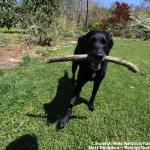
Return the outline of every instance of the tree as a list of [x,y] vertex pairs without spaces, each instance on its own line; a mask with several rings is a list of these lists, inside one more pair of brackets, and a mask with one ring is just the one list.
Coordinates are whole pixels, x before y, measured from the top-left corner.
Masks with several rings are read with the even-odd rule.
[[150,0],[144,0],[144,2],[150,4]]
[[86,29],[88,29],[88,22],[89,10],[89,0],[87,0],[87,6],[86,19]]
[[134,37],[135,37],[145,40],[149,38],[150,38],[150,0],[144,0],[143,4],[142,2],[138,7],[133,7],[132,16],[133,21],[132,22],[131,26],[133,30],[132,30],[134,33]]
[[81,18],[83,11],[83,1],[82,0],[78,0],[78,4],[77,13],[77,26],[78,28],[81,20]]
[[7,27],[8,31],[11,27],[15,26],[18,21],[16,10],[16,5],[17,5],[15,0],[9,0],[5,1],[7,0],[3,0],[1,1],[0,2],[0,27]]
[[56,17],[59,12],[59,5],[58,0],[24,0],[20,3],[19,10],[20,16],[22,19],[22,24],[27,30],[30,34],[29,41],[33,41],[41,45],[50,45],[51,39],[50,34],[50,30],[52,30],[54,23],[53,25],[53,20],[54,16]]
[[132,20],[131,15],[131,11],[129,5],[127,3],[123,3],[117,2],[115,3],[110,15],[107,19],[102,19],[100,22],[100,28],[104,30],[108,30],[112,32],[117,35],[118,35],[119,32],[119,36],[121,31],[126,28],[129,22],[130,21]]

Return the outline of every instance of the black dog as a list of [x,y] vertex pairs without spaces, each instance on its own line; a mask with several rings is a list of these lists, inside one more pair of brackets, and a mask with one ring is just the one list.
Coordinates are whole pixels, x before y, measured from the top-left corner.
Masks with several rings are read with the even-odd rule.
[[60,121],[59,124],[62,129],[69,121],[70,116],[72,111],[72,108],[75,102],[76,98],[78,98],[82,88],[88,80],[89,81],[94,81],[94,84],[91,98],[90,99],[89,104],[88,106],[90,111],[93,111],[94,109],[94,99],[95,97],[101,82],[104,78],[106,73],[107,67],[107,63],[104,59],[105,55],[109,55],[109,53],[113,45],[113,41],[111,36],[109,33],[102,31],[90,31],[85,35],[79,38],[78,40],[78,44],[75,50],[74,54],[87,54],[93,58],[92,61],[86,60],[79,62],[77,62],[73,61],[72,68],[73,77],[72,80],[74,85],[75,83],[75,73],[78,66],[79,64],[79,69],[78,73],[77,82],[75,86],[74,92],[69,104],[67,108],[67,110],[64,116]]

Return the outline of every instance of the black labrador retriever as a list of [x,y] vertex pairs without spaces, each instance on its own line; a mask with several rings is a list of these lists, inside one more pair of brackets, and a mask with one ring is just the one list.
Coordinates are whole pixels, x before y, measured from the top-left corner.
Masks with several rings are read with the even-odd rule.
[[[93,89],[91,98],[90,99],[88,106],[90,111],[93,111],[94,109],[94,100],[99,87],[101,82],[104,78],[106,73],[107,67],[107,63],[104,59],[105,55],[109,55],[109,53],[113,45],[113,41],[111,36],[109,33],[102,31],[90,31],[85,35],[81,37],[78,39],[78,43],[76,48],[74,54],[87,54],[93,58],[92,60],[86,60],[78,62],[74,61],[73,60],[72,69],[73,77],[72,79],[73,83],[75,86],[74,92],[66,111],[66,112],[63,117],[59,122],[60,129],[61,128],[63,128],[69,121],[70,116],[72,112],[72,108],[74,104],[76,99],[78,98],[82,88],[85,84],[86,82],[90,81],[94,81]],[[78,76],[77,77],[77,81],[75,85],[75,73],[78,66],[79,66]]]

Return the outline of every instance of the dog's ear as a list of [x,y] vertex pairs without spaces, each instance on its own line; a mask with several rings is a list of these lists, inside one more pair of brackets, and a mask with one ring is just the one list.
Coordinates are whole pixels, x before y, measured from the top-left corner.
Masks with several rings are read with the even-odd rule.
[[111,49],[112,48],[114,43],[112,38],[113,37],[109,38],[109,49]]
[[112,36],[113,38],[113,33],[112,32],[108,32],[109,45],[109,51],[113,46],[113,42],[114,44],[113,40]]
[[84,46],[86,42],[86,38],[85,35],[83,36],[78,38],[78,46],[84,47],[82,46]]
[[113,43],[113,41],[112,34],[108,33],[107,34],[108,46],[108,48],[106,54],[107,55],[109,55],[110,50],[112,49],[114,41]]
[[84,48],[88,47],[88,41],[92,34],[96,32],[94,31],[89,31],[89,32],[81,37],[78,38],[78,45],[84,47]]

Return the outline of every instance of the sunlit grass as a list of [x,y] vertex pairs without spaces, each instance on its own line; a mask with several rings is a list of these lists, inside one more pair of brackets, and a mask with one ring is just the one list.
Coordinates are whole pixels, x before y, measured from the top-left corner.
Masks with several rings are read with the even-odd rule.
[[[27,134],[35,134],[38,140],[39,149],[43,150],[56,149],[87,149],[91,142],[114,141],[118,141],[122,142],[129,141],[148,142],[150,138],[150,130],[149,126],[150,122],[150,66],[149,68],[150,60],[149,58],[150,54],[149,48],[150,46],[150,42],[122,40],[116,39],[111,55],[116,56],[130,61],[141,67],[144,73],[143,76],[135,74],[120,66],[113,64],[109,64],[108,72],[105,79],[102,83],[101,88],[98,92],[95,100],[96,104],[96,110],[92,113],[90,112],[85,104],[78,105],[73,109],[73,113],[78,116],[83,117],[83,119],[71,119],[70,123],[62,130],[57,131],[56,128],[57,121],[53,124],[48,123],[43,107],[44,104],[52,101],[56,94],[57,90],[57,86],[61,84],[59,81],[63,82],[63,78],[66,84],[59,88],[65,93],[61,93],[64,97],[69,88],[69,84],[64,76],[65,71],[67,71],[70,79],[71,77],[71,63],[69,62],[47,64],[41,59],[24,59],[24,63],[10,71],[0,70],[0,117],[1,121],[0,126],[0,149],[5,149],[6,146],[20,136]],[[55,51],[46,50],[41,48],[41,51],[46,52],[51,56],[73,54],[74,46]],[[89,82],[82,91],[81,96],[85,98],[88,101],[91,94],[92,86],[92,82]],[[26,114],[31,114],[38,117],[30,117]],[[64,98],[61,96],[60,100]]]

